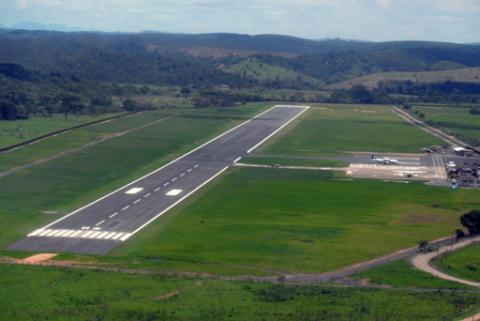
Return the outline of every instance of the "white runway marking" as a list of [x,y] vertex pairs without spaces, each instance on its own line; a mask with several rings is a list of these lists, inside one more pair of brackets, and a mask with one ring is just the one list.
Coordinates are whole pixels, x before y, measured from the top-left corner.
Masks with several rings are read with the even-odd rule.
[[181,189],[173,189],[169,191],[164,195],[171,196],[176,196],[183,192],[183,190]]
[[133,188],[132,188],[125,192],[125,194],[128,194],[133,195],[138,193],[144,189],[140,187],[135,187]]
[[104,220],[101,221],[95,224],[97,226],[98,226],[104,223],[106,221]]
[[117,212],[116,212],[112,214],[108,217],[111,218],[115,217],[118,213],[119,212]]
[[182,173],[178,176],[182,177],[185,176],[185,173]]
[[144,198],[148,198],[151,194],[152,193],[148,193],[144,195]]
[[92,229],[97,231],[101,229],[100,227],[95,227]]
[[70,237],[74,237],[79,234],[83,232],[80,230],[75,231],[71,236],[70,234]]
[[195,169],[199,167],[199,164],[196,164],[193,168]]
[[27,235],[29,236],[36,236],[36,235],[41,233],[43,230],[39,229],[36,230],[31,233]]
[[193,170],[191,168],[187,170],[187,173],[189,173]]
[[86,238],[87,237],[93,233],[96,233],[93,231],[89,231],[89,232],[82,234],[82,238]]
[[110,233],[103,238],[105,239],[109,239],[115,235],[116,233],[117,232],[112,232]]
[[142,199],[137,199],[137,200],[132,203],[135,204],[139,203]]
[[126,209],[130,208],[130,205],[128,205],[124,207],[123,206],[122,211],[128,210]]
[[173,182],[174,182],[179,178],[176,177],[171,180]]
[[164,184],[163,183],[163,187],[165,187],[169,185],[171,183],[168,182]]
[[125,233],[118,233],[111,239],[116,240],[117,239]]
[[85,230],[87,230],[91,228],[87,226],[84,226],[80,229]]
[[155,188],[154,192],[158,192],[161,188]]
[[123,242],[129,238],[133,234],[124,232],[110,231],[96,231],[74,230],[70,230],[62,229],[54,230],[48,229],[46,230],[38,229],[26,236],[31,237],[42,237],[65,238],[93,239],[104,240],[118,240]]

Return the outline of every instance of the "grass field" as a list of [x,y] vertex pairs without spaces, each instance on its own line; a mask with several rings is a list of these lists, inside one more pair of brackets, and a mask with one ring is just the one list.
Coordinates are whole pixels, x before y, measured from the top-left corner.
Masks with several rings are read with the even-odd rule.
[[437,258],[433,262],[433,264],[443,271],[448,274],[467,279],[475,281],[480,282],[480,245],[476,244],[478,245],[473,245],[461,250],[456,251],[451,254],[443,255]]
[[480,305],[480,297],[475,293],[423,293],[384,289],[376,290],[293,285],[219,281],[150,276],[25,266],[0,265],[0,321],[21,320],[25,321],[62,320],[120,321],[127,320],[145,321],[150,320],[219,320],[248,320],[252,321],[285,320],[311,321],[316,320],[355,321],[387,320],[392,321],[409,321],[413,320],[432,321],[449,321],[470,312]]
[[[164,164],[212,137],[253,115],[267,105],[252,105],[219,110],[211,109],[198,111],[188,110],[163,122],[102,143],[73,154],[67,155],[53,161],[27,169],[0,179],[0,248],[4,248],[29,231],[99,197]],[[91,131],[103,132],[122,130],[133,123],[145,124],[144,116],[140,116],[89,128],[88,137],[96,136]],[[70,140],[80,134],[75,133],[73,137],[59,136],[48,142],[53,149],[72,145]],[[35,144],[22,149],[26,158],[46,152],[40,145]],[[43,214],[47,211],[57,212],[57,214]]]
[[0,121],[0,148],[16,144],[42,135],[58,130],[93,121],[110,117],[115,114],[85,115],[71,115],[67,118],[59,114],[55,114],[51,117],[39,117],[35,116],[25,120],[3,121],[5,120]]
[[78,148],[86,144],[108,136],[116,135],[128,130],[132,129],[169,116],[174,115],[175,112],[171,111],[158,110],[160,111],[155,111],[139,113],[116,119],[107,122],[73,130],[35,143],[0,155],[0,172],[13,167],[24,165],[39,159],[46,158],[64,151],[70,149]]
[[312,156],[328,154],[337,154],[342,152],[355,151],[388,152],[419,152],[421,147],[442,143],[438,139],[407,123],[402,119],[392,113],[387,106],[337,105],[322,105],[313,107],[297,121],[297,126],[291,131],[284,135],[265,144],[259,151],[269,154]]
[[259,269],[296,272],[324,272],[354,263],[377,257],[408,246],[415,246],[420,239],[432,239],[449,234],[457,224],[460,213],[480,204],[480,191],[468,190],[455,191],[418,184],[400,184],[369,180],[346,181],[327,172],[268,169],[237,169],[230,171],[209,188],[198,194],[152,224],[113,252],[116,259],[123,264],[137,266],[139,260],[156,268],[181,269],[187,266],[190,270],[195,263],[223,266],[223,273],[229,274],[229,267],[246,266]]
[[470,144],[480,146],[480,115],[473,115],[469,113],[471,106],[444,106],[433,105],[429,106],[413,106],[412,111],[420,113],[424,115],[423,120],[427,121],[430,124],[441,129],[445,132],[455,136],[460,139],[465,141]]

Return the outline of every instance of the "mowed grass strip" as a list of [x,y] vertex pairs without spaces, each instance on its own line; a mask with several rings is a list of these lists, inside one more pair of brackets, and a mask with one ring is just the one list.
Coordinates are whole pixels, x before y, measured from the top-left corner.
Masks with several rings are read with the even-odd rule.
[[62,114],[54,114],[50,117],[34,116],[25,120],[18,120],[8,121],[4,120],[0,121],[0,148],[5,147],[26,141],[33,138],[47,134],[51,132],[78,125],[90,122],[107,118],[116,115],[115,113],[108,113],[110,114],[88,115],[71,115],[66,117]]
[[442,255],[433,260],[433,264],[442,271],[448,274],[461,278],[478,282],[480,282],[480,244],[476,244],[449,254]]
[[469,112],[473,107],[461,106],[443,106],[433,105],[431,106],[414,106],[413,111],[423,114],[423,120],[427,121],[428,123],[440,128],[444,131],[461,139],[472,145],[480,146],[480,115],[474,115]]
[[346,181],[328,172],[270,169],[235,168],[229,171],[212,185],[156,221],[113,252],[123,264],[135,263],[138,258],[146,258],[157,261],[157,267],[162,268],[162,261],[177,262],[177,268],[182,270],[182,262],[216,263],[225,266],[225,273],[228,273],[228,265],[235,266],[239,265],[281,271],[318,273],[332,270],[358,262],[378,257],[406,247],[415,246],[419,240],[428,240],[451,234],[458,221],[459,214],[466,210],[480,205],[480,191],[468,190],[452,191],[448,189],[428,186],[418,183],[407,184],[389,183],[371,180]]
[[312,156],[326,154],[338,154],[344,152],[358,151],[369,152],[399,152],[418,153],[422,147],[441,144],[440,140],[409,124],[394,114],[388,106],[366,105],[315,105],[291,126],[295,126],[291,131],[277,137],[266,144],[258,150],[270,154]]
[[[233,126],[247,119],[267,106],[263,105],[251,105],[223,110],[191,110],[157,124],[102,143],[73,154],[69,154],[50,162],[27,169],[0,179],[0,248],[4,248],[30,231],[104,195],[161,166]],[[44,214],[44,212],[59,212],[56,214]]]
[[126,274],[51,268],[45,267],[0,265],[0,320],[42,321],[47,320],[103,320],[107,321],[146,320],[172,321],[183,320],[205,321],[210,320],[248,320],[252,321],[295,320],[311,321],[318,320],[348,321],[353,320],[364,321],[377,320],[400,321],[422,320],[426,321],[453,320],[472,311],[480,305],[480,298],[477,293],[427,293],[382,289],[333,288],[327,286],[271,284],[248,282],[235,282]]
[[121,118],[106,121],[106,122],[82,128],[77,129],[54,136],[14,150],[0,154],[0,172],[10,168],[27,164],[39,159],[47,158],[62,152],[66,150],[78,148],[86,144],[100,139],[107,136],[115,135],[166,117],[173,115],[173,111],[158,110],[129,115]]

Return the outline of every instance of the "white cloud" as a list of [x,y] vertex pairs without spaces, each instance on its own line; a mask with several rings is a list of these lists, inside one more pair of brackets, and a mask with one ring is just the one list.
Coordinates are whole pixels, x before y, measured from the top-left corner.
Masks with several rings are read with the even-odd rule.
[[0,21],[11,24],[23,21],[34,21],[42,23],[57,24],[109,31],[129,31],[152,30],[184,32],[232,32],[257,34],[262,33],[281,33],[313,38],[336,37],[378,40],[407,39],[426,39],[446,41],[480,41],[480,0],[314,0],[178,0],[174,1],[158,0],[15,0],[0,0]]

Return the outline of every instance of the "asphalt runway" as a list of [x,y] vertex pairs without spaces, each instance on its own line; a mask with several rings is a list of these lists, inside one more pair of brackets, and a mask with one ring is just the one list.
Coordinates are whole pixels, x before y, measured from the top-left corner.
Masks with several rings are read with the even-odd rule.
[[38,252],[67,252],[89,254],[106,254],[116,246],[127,240],[143,228],[189,196],[230,167],[242,157],[249,153],[305,111],[309,107],[277,105],[226,132],[157,170],[59,219],[44,227],[31,232],[28,236],[13,244],[9,249]]

